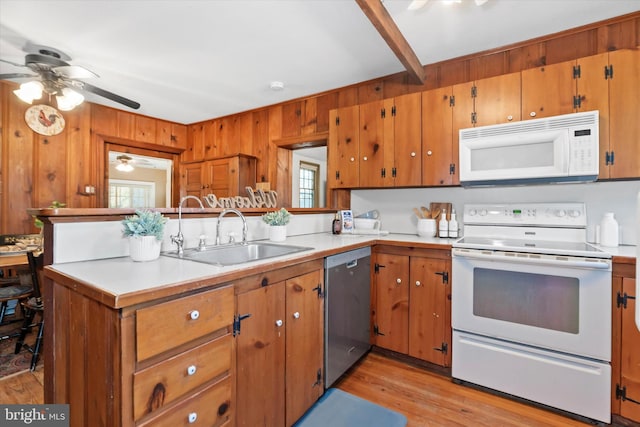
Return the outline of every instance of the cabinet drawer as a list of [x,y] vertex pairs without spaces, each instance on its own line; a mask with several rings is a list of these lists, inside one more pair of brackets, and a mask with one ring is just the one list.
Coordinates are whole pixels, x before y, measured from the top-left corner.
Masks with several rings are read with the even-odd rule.
[[188,426],[192,427],[203,426],[211,427],[212,426],[219,427],[231,425],[232,413],[233,409],[231,406],[231,378],[228,377],[223,380],[195,394],[187,400],[179,403],[167,411],[160,413],[155,417],[145,421],[139,424],[140,427],[161,427],[165,426],[169,427]]
[[158,354],[229,325],[233,322],[234,299],[233,286],[226,287],[181,298],[136,311],[136,330],[137,360],[141,361]]
[[190,391],[217,377],[230,372],[231,363],[232,341],[230,333],[216,340],[201,345],[189,351],[166,360],[135,373],[133,382],[134,386],[134,416],[136,420],[147,414],[157,410],[181,397]]

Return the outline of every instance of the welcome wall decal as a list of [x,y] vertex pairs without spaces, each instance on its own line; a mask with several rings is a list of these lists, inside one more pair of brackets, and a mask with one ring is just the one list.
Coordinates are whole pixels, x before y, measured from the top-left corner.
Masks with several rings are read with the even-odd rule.
[[254,191],[251,187],[245,187],[248,196],[243,196],[223,197],[219,198],[214,194],[209,194],[203,197],[204,199],[211,208],[273,208],[277,207],[277,192],[272,190],[265,192],[264,190],[260,189]]

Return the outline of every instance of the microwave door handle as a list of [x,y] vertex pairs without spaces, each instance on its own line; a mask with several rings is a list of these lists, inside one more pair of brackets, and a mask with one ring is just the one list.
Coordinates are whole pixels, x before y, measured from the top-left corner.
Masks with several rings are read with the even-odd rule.
[[607,260],[590,260],[578,258],[564,257],[565,256],[558,257],[551,255],[537,255],[534,257],[528,255],[519,257],[517,253],[510,253],[514,255],[507,255],[503,252],[497,251],[479,251],[454,248],[452,251],[453,256],[464,258],[490,260],[496,261],[499,260],[504,260],[507,262],[534,265],[549,265],[568,268],[603,269],[610,269],[612,264]]

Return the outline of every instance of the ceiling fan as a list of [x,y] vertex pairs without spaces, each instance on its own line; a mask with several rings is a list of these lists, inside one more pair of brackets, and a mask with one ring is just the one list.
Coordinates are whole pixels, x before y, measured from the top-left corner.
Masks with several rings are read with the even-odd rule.
[[[25,83],[24,94],[29,99],[29,89],[35,89],[51,96],[55,95],[59,103],[67,100],[74,101],[80,100],[76,104],[72,104],[71,109],[82,101],[82,97],[78,98],[76,90],[92,93],[116,102],[133,109],[138,109],[140,104],[134,101],[95,86],[78,79],[95,78],[100,77],[93,72],[81,66],[69,64],[70,56],[56,49],[44,46],[37,46],[35,52],[29,53],[25,57],[25,63],[21,64],[2,59],[0,61],[19,67],[25,67],[36,74],[16,73],[0,74],[0,80],[7,80],[27,78],[34,78],[35,80]],[[17,90],[16,95],[25,100]]]

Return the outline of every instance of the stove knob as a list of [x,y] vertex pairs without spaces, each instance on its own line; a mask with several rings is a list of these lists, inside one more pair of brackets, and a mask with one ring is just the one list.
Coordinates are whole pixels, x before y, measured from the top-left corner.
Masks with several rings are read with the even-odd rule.
[[556,215],[559,217],[564,217],[566,215],[566,211],[563,209],[559,209],[561,210],[556,211]]
[[475,209],[470,209],[468,213],[470,217],[471,216],[475,216],[477,214],[477,210]]
[[487,210],[485,209],[481,209],[479,213],[481,217],[482,216],[488,215],[487,214]]
[[569,212],[569,216],[573,218],[576,218],[580,216],[580,211],[578,210],[570,210]]

